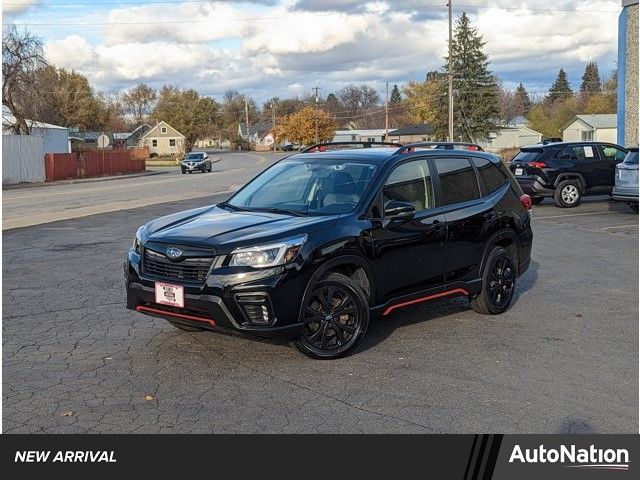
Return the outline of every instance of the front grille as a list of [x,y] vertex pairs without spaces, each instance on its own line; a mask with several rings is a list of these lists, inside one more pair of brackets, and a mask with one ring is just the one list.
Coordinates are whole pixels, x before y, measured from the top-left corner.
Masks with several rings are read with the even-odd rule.
[[170,260],[163,254],[145,248],[143,262],[143,272],[159,277],[170,280],[176,280],[198,282],[204,282],[214,259],[214,257],[186,258],[176,262]]

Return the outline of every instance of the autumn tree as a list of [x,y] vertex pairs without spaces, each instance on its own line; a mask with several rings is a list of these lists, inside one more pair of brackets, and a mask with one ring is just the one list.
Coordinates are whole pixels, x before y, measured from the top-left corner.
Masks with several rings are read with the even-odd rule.
[[588,95],[591,94],[598,93],[602,91],[602,84],[597,63],[593,62],[588,62],[585,68],[582,78],[582,82],[580,88],[580,93]]
[[222,124],[222,119],[220,106],[213,98],[200,96],[197,91],[192,89],[182,90],[174,86],[166,85],[159,90],[157,103],[151,115],[152,120],[165,121],[185,135],[186,148],[191,148],[198,139],[211,135],[218,130]]
[[278,119],[275,131],[276,141],[280,143],[287,141],[307,145],[315,143],[316,135],[316,118],[317,116],[318,134],[318,141],[330,141],[334,136],[336,128],[336,124],[328,113],[321,109],[316,110],[313,106],[306,106],[299,111]]
[[7,107],[13,116],[13,120],[4,119],[5,122],[11,123],[10,127],[16,134],[29,134],[31,129],[26,120],[35,116],[38,112],[39,105],[47,92],[34,87],[36,83],[36,73],[46,65],[43,53],[42,41],[25,29],[21,31],[13,24],[3,28],[2,45],[2,104]]
[[236,90],[229,90],[224,93],[222,108],[222,128],[227,138],[237,140],[238,138],[238,127],[240,123],[244,124],[246,122],[245,105],[245,101],[247,102],[249,114],[249,120],[251,124],[255,123],[259,118],[259,112],[255,101],[251,98],[241,94]]
[[122,98],[122,103],[126,112],[131,115],[136,123],[140,123],[146,120],[153,110],[157,97],[157,93],[155,89],[143,83],[140,83],[135,87],[123,93]]
[[434,124],[439,111],[436,105],[444,100],[440,96],[442,93],[442,85],[446,80],[446,76],[436,71],[432,71],[427,73],[425,82],[409,82],[404,89],[405,101],[408,107],[408,116],[412,123],[423,123]]
[[348,115],[353,116],[364,113],[367,110],[380,104],[380,97],[377,91],[373,88],[365,84],[359,85],[354,85],[350,84],[335,92],[340,104],[344,109]]
[[573,95],[573,92],[571,88],[565,71],[561,68],[559,71],[557,76],[549,90],[546,100],[551,103],[555,102],[559,100],[563,100]]

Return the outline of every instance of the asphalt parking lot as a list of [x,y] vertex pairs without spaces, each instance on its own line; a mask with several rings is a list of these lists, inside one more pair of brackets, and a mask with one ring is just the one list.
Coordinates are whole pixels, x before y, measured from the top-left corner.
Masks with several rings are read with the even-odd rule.
[[534,209],[534,244],[531,269],[520,279],[513,308],[501,316],[482,316],[473,312],[463,298],[413,306],[372,323],[366,339],[354,355],[335,361],[314,361],[298,353],[292,346],[212,333],[185,333],[164,322],[126,310],[121,263],[138,225],[160,215],[221,200],[214,196],[123,210],[3,232],[3,431],[59,433],[173,432],[178,433],[240,432],[244,433],[481,432],[523,433],[638,432],[638,216],[605,201],[589,201],[575,209],[559,209],[546,202]]

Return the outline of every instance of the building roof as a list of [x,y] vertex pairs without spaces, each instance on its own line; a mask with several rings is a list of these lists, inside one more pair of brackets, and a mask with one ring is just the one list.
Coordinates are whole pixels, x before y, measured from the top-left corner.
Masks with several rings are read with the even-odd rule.
[[[617,128],[617,114],[586,114],[584,115],[576,115],[576,118],[579,119],[588,125],[595,129],[604,129]],[[575,121],[575,119],[563,127],[563,129]]]
[[[268,132],[271,128],[272,124],[268,122],[262,122],[260,123],[256,123],[250,126],[250,130],[251,134],[256,134],[261,137]],[[243,137],[247,135],[246,123],[240,123],[240,132]]]
[[[55,129],[68,130],[68,128],[62,126],[36,121],[30,119],[26,119],[27,124],[30,128]],[[7,106],[2,106],[2,120],[3,130],[11,125],[15,124],[15,118]]]
[[336,136],[341,135],[368,135],[379,136],[385,134],[385,129],[350,129],[348,130],[337,130],[335,133]]
[[427,124],[416,124],[397,129],[389,132],[389,136],[398,136],[421,135],[426,135],[434,133],[434,128]]

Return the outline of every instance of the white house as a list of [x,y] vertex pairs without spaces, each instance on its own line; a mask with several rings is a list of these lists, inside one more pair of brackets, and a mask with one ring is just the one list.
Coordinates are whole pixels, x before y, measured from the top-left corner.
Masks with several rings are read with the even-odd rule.
[[516,148],[542,142],[542,134],[532,129],[525,124],[523,117],[518,117],[510,124],[500,126],[489,134],[489,138],[478,141],[478,143],[484,150],[492,152],[498,152],[504,149],[511,148]]
[[385,133],[385,129],[354,129],[350,130],[337,130],[332,141],[335,142],[380,142],[384,141]]
[[167,122],[161,121],[141,136],[138,141],[138,147],[148,147],[151,155],[165,156],[172,155],[181,155],[185,150],[185,141],[186,137],[168,124]]
[[[70,152],[69,135],[69,129],[65,127],[27,119],[26,121],[31,130],[31,135],[41,137],[43,141],[43,153],[66,153]],[[10,135],[16,133],[12,131],[11,126],[15,122],[15,118],[11,113],[7,107],[3,106],[2,113],[2,129],[3,135]]]
[[586,114],[584,115],[577,115],[573,120],[563,127],[563,141],[594,141],[616,143],[617,139],[617,114]]

